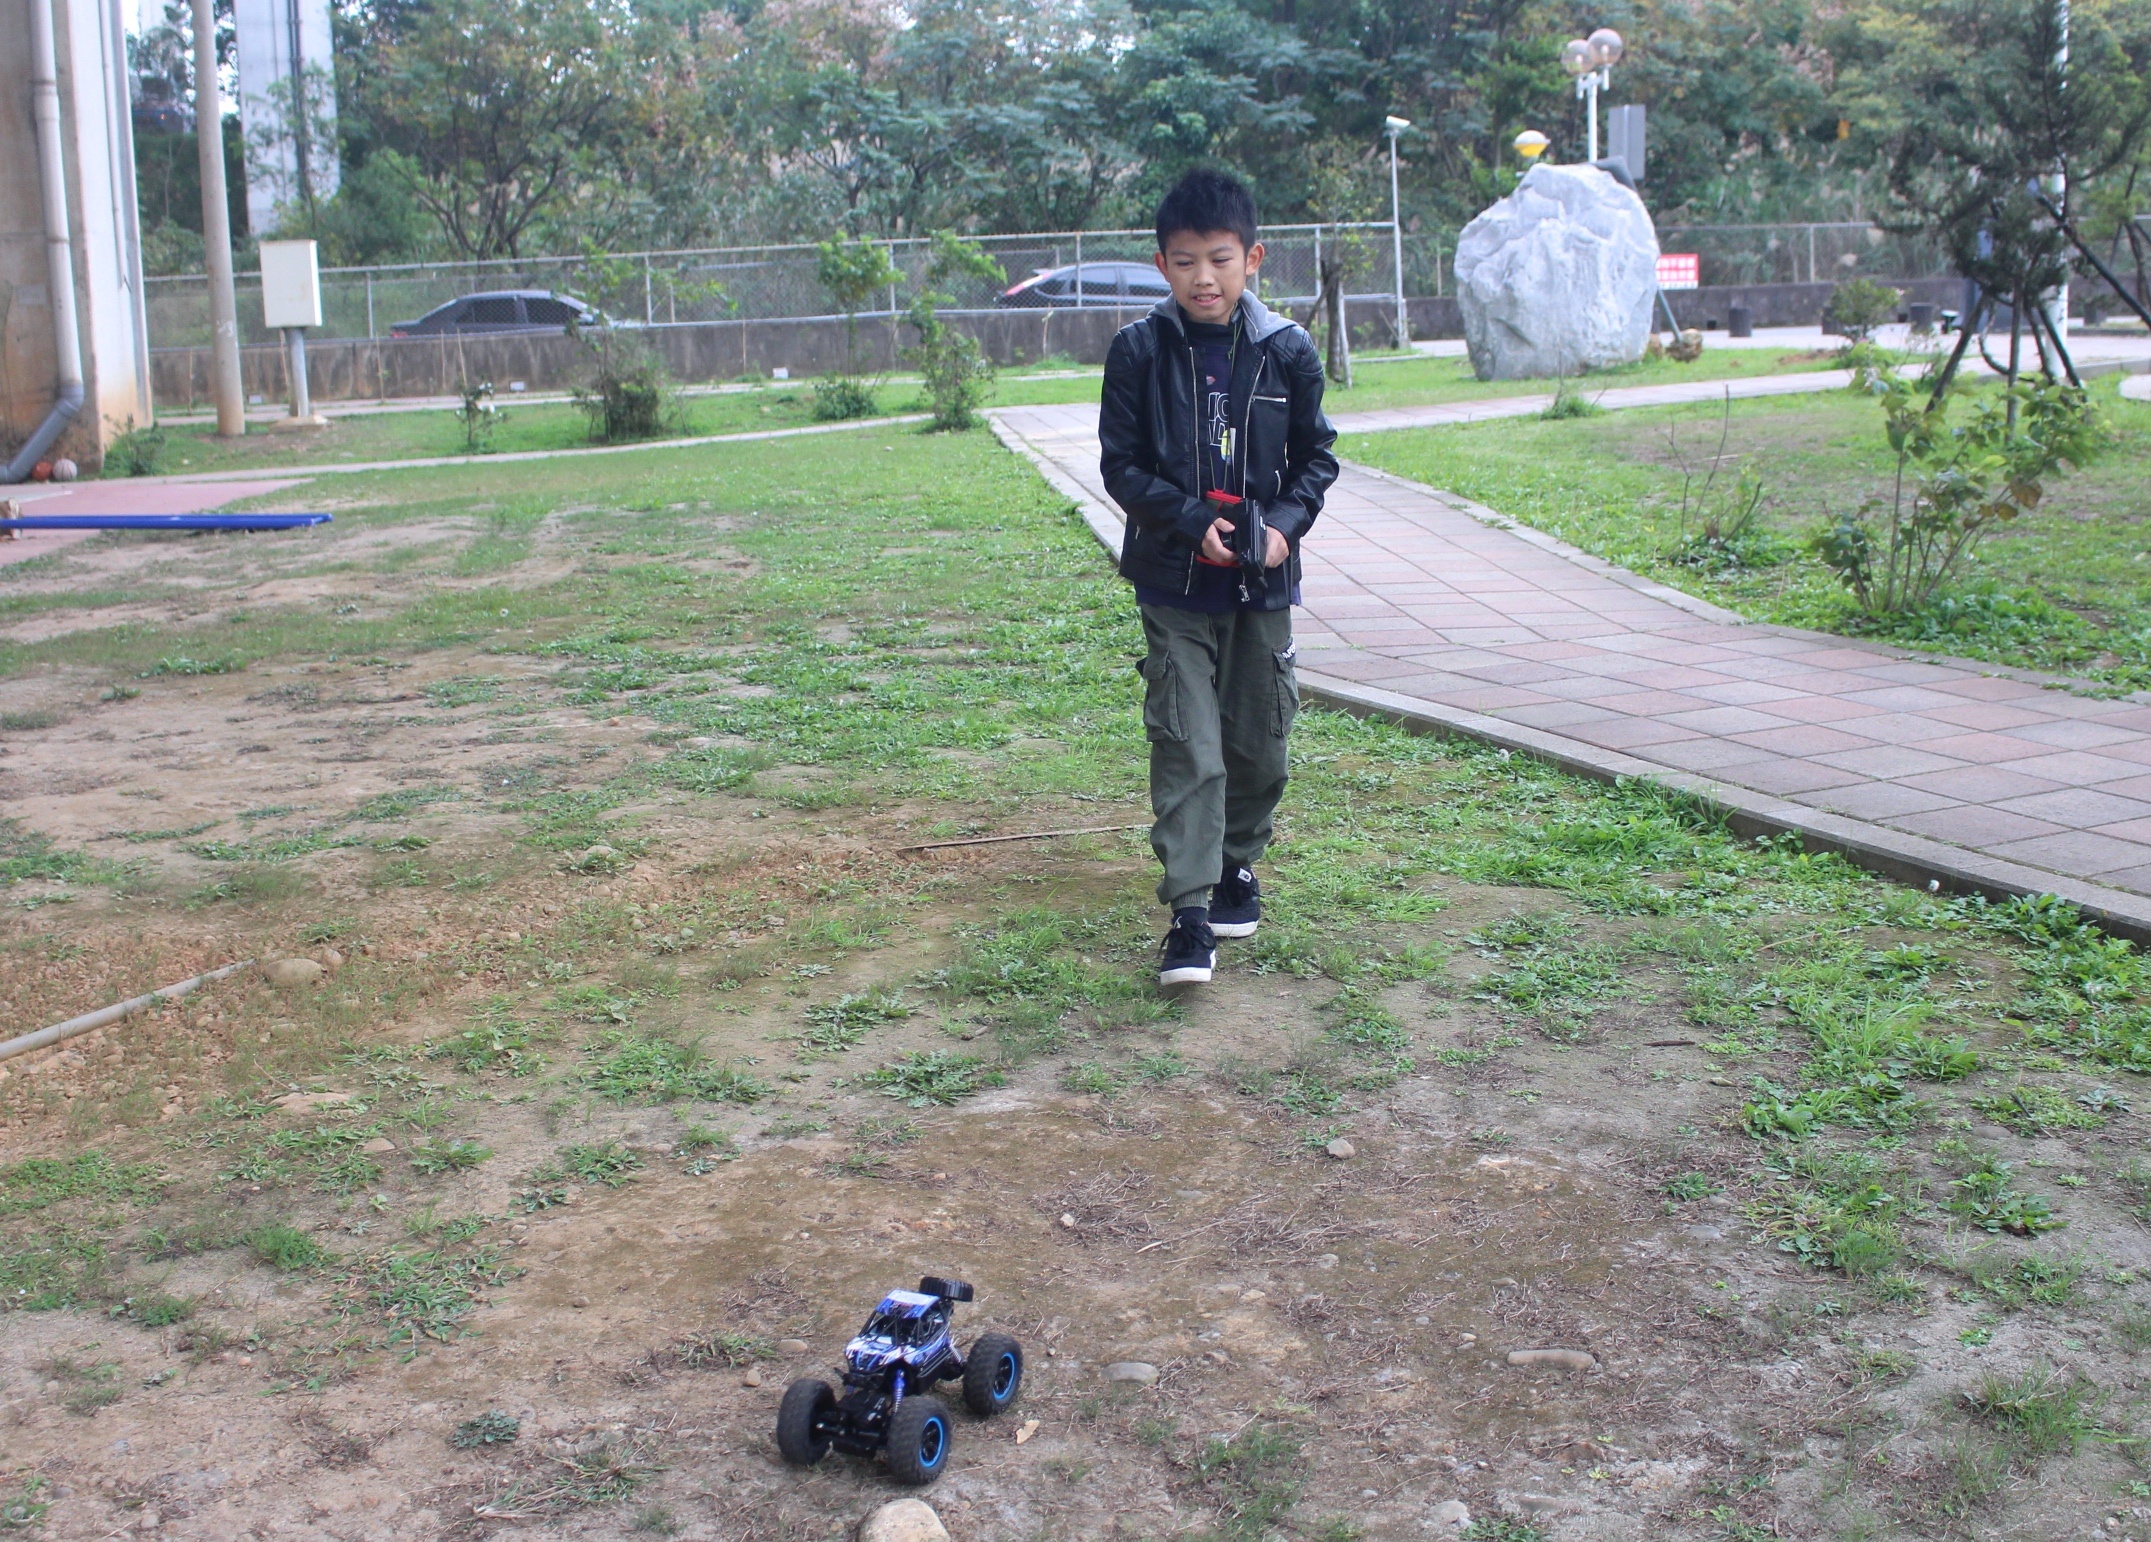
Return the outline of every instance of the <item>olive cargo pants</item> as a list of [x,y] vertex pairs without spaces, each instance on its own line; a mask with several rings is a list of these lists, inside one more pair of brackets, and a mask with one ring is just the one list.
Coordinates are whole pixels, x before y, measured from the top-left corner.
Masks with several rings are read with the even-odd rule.
[[1150,745],[1151,843],[1165,871],[1156,891],[1161,902],[1175,909],[1209,905],[1209,892],[1228,864],[1253,865],[1272,836],[1272,816],[1286,786],[1288,733],[1299,706],[1290,609],[1212,614],[1143,604],[1139,609],[1149,651],[1139,667],[1146,684],[1142,718]]

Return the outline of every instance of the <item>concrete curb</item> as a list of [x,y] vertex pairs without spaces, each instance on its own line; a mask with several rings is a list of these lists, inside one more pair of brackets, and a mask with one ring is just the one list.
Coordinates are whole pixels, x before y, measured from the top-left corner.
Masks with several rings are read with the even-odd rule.
[[[2151,947],[2151,897],[1993,858],[1968,850],[1806,807],[1694,773],[1683,772],[1527,726],[1326,675],[1310,662],[1297,671],[1303,695],[1339,710],[1398,723],[1414,731],[1470,738],[1601,781],[1641,780],[1696,798],[1723,813],[1729,826],[1742,835],[1796,834],[1808,850],[1835,852],[1861,867],[1900,882],[1996,898],[2052,893],[2069,902],[2110,933]],[[1069,498],[1109,557],[1118,560],[1124,522],[995,414],[987,414],[999,441],[1031,463],[1054,489]],[[1353,468],[1424,494],[1649,594],[1661,587],[1539,532],[1523,530],[1494,512],[1403,478],[1357,465]],[[1670,589],[1658,596],[1700,616],[1841,644],[1854,641],[1832,635],[1751,623]],[[1908,652],[1901,656],[1927,662],[1944,662],[2045,684],[2051,678],[1976,662]]]

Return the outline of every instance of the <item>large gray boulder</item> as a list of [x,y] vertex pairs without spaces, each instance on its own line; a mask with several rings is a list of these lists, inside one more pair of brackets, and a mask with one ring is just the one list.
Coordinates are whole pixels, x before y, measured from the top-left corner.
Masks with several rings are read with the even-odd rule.
[[1653,222],[1637,194],[1605,172],[1583,165],[1535,165],[1513,192],[1475,217],[1460,235],[1453,265],[1469,354],[1480,380],[1573,375],[1583,369],[1631,362],[1642,355],[1651,333],[1659,250]]

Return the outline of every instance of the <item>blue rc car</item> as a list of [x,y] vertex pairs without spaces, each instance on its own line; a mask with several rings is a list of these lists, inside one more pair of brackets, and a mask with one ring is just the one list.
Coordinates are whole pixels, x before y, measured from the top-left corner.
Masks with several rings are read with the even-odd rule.
[[889,1292],[846,1348],[842,1395],[818,1377],[799,1378],[787,1388],[778,1416],[777,1442],[784,1461],[801,1467],[816,1464],[833,1448],[864,1457],[885,1450],[890,1473],[900,1482],[916,1486],[934,1482],[946,1465],[951,1442],[950,1409],[930,1392],[937,1382],[960,1379],[964,1404],[976,1415],[993,1416],[1013,1404],[1020,1392],[1024,1354],[1016,1338],[994,1332],[980,1336],[965,1355],[950,1337],[955,1306],[975,1299],[971,1284],[929,1275],[916,1290]]

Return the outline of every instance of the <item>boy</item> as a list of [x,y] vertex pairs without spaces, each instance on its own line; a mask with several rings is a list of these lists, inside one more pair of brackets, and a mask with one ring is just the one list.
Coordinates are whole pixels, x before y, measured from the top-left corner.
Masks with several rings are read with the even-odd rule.
[[1133,584],[1146,638],[1144,722],[1150,749],[1152,845],[1165,870],[1156,893],[1173,912],[1158,971],[1161,986],[1211,980],[1217,937],[1252,937],[1260,919],[1260,894],[1252,869],[1271,837],[1273,813],[1287,781],[1287,737],[1298,703],[1289,606],[1299,601],[1300,544],[1338,473],[1332,428],[1322,413],[1323,373],[1309,334],[1245,292],[1263,260],[1254,201],[1244,185],[1219,172],[1199,170],[1185,176],[1157,209],[1157,264],[1173,290],[1149,315],[1118,332],[1106,363],[1100,421],[1102,478],[1127,519],[1119,572]]

